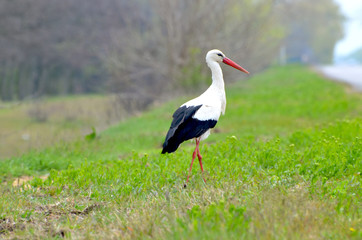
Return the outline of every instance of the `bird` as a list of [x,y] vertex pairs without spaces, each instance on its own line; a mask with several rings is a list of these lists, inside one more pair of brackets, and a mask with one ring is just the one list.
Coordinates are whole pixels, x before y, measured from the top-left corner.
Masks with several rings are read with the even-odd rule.
[[[199,96],[186,102],[179,107],[172,115],[173,119],[170,127],[166,135],[163,145],[162,154],[175,152],[181,143],[191,139],[195,139],[196,145],[192,155],[192,159],[187,178],[186,183],[184,186],[186,189],[192,169],[193,163],[197,155],[200,164],[201,172],[203,173],[202,157],[199,148],[200,141],[205,140],[210,134],[210,129],[214,128],[221,114],[225,115],[226,104],[225,83],[224,85],[223,75],[220,63],[226,64],[247,74],[250,73],[245,69],[230,59],[221,51],[217,49],[212,49],[206,55],[206,62],[212,73],[212,83],[206,91]],[[203,178],[204,182],[206,183],[204,176]]]

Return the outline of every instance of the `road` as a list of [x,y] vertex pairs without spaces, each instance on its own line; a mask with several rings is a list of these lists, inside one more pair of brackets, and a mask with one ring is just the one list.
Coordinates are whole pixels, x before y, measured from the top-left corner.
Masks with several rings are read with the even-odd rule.
[[362,65],[354,65],[352,66],[321,66],[317,68],[320,72],[321,72],[327,77],[338,81],[345,82],[352,86],[354,88],[359,91],[362,91]]

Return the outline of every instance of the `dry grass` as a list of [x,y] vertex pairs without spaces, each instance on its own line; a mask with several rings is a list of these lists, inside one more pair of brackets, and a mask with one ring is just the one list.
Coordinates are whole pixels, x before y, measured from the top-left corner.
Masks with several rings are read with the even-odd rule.
[[[225,218],[225,212],[233,206],[242,206],[245,210],[242,214],[247,227],[240,238],[245,239],[328,239],[328,235],[341,239],[345,236],[353,236],[354,231],[350,229],[358,229],[359,222],[346,217],[342,222],[335,209],[337,204],[332,201],[327,202],[317,194],[311,194],[308,185],[299,184],[288,189],[281,186],[271,189],[268,183],[242,184],[229,182],[218,188],[211,186],[196,190],[187,191],[180,187],[175,187],[164,195],[150,194],[143,199],[132,200],[121,205],[113,202],[95,202],[90,198],[65,198],[54,203],[47,203],[43,204],[35,203],[28,207],[34,210],[29,218],[23,218],[16,221],[9,219],[1,219],[0,228],[5,235],[0,236],[11,240],[15,235],[17,239],[26,239],[27,232],[32,232],[32,238],[41,239],[51,237],[64,237],[74,239],[133,239],[137,238],[168,239],[197,239],[206,237],[212,239],[229,239],[234,235],[228,235],[227,229],[229,228],[227,220],[222,220],[222,225],[217,218]],[[191,214],[196,207],[203,214],[196,223]],[[220,216],[208,214],[213,205],[220,210]],[[16,230],[16,235],[11,234]],[[215,229],[214,220],[217,225]]]
[[[12,103],[0,103],[0,159],[14,156],[18,156],[30,150],[43,148],[54,145],[60,142],[67,142],[83,136],[91,132],[92,127],[96,127],[99,131],[129,116],[128,109],[124,109],[123,103],[118,96],[110,96],[87,96],[67,97],[40,100],[16,104]],[[140,107],[136,104],[135,107]]]

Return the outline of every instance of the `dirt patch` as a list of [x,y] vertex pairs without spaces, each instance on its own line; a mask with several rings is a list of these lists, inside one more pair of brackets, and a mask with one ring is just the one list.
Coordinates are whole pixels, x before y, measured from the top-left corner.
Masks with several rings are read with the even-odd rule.
[[94,203],[87,206],[82,210],[77,209],[76,210],[74,206],[75,204],[74,202],[69,200],[69,199],[64,200],[66,201],[54,203],[56,204],[43,205],[36,207],[35,211],[44,215],[49,218],[57,218],[64,215],[79,215],[77,216],[83,215],[83,216],[87,215],[93,211],[100,208],[103,205],[100,203]]
[[[21,187],[21,186],[26,189],[30,188],[30,184],[27,183],[35,178],[31,176],[23,176],[18,178],[17,178],[12,182],[12,186],[15,187]],[[49,175],[45,175],[37,177],[41,179],[43,180],[45,180],[47,179]]]
[[91,205],[86,207],[84,210],[80,211],[78,210],[69,212],[72,214],[79,215],[87,215],[94,210],[100,208],[101,205],[99,204],[93,204]]
[[[60,238],[65,238],[70,230],[67,227],[63,228],[59,228],[57,222],[61,219],[72,219],[78,222],[80,222],[87,218],[89,214],[105,205],[104,203],[89,203],[89,199],[77,200],[68,198],[53,204],[39,205],[32,208],[33,212],[29,219],[20,219],[17,221],[12,220],[12,218],[0,218],[0,239],[5,238],[11,238],[17,231],[27,229],[25,228],[33,229],[34,233],[34,238],[42,239],[50,236]],[[79,209],[79,204],[83,205],[84,208]]]
[[6,218],[2,218],[1,220],[0,218],[0,236],[4,234],[9,233],[15,231],[15,229],[23,229],[24,227],[24,225],[20,223],[16,223],[10,219]]

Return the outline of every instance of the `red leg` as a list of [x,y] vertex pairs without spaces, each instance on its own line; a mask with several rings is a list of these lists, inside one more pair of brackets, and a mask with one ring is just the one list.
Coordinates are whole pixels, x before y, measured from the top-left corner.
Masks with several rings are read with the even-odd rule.
[[[196,148],[197,150],[197,154],[200,166],[202,172],[203,174],[204,169],[203,171],[202,158],[202,157],[200,153],[199,146],[200,140],[196,139],[196,144],[197,144]],[[206,184],[206,181],[204,177],[203,178],[203,179]]]
[[189,180],[189,178],[191,173],[194,160],[197,154],[197,147],[196,147],[193,153],[192,160],[190,167],[189,172],[186,183],[184,186],[186,189],[187,184]]

